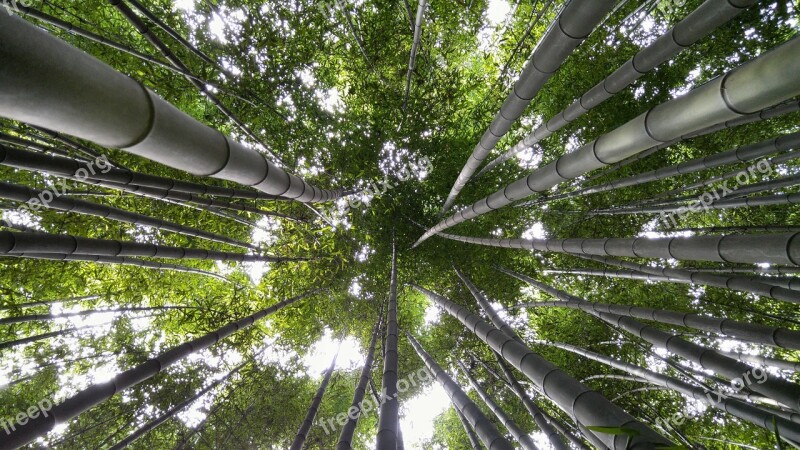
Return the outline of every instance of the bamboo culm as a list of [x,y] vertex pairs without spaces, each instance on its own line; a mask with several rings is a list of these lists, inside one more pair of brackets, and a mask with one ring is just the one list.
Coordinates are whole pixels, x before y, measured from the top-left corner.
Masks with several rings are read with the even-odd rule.
[[[553,431],[555,430],[570,441],[574,446],[582,450],[590,450],[587,446],[565,426],[556,419],[539,408],[528,395],[514,375],[511,369],[499,354],[493,352],[496,359],[510,390],[518,397],[541,431],[547,435],[549,441],[555,450],[565,450],[569,448],[558,437]],[[498,375],[494,375],[499,379]]]
[[372,331],[372,336],[368,350],[358,383],[355,389],[353,399],[351,406],[347,411],[348,419],[342,428],[335,450],[350,450],[352,447],[352,441],[361,413],[361,405],[364,398],[369,380],[373,362],[377,340],[383,320],[382,314]]
[[465,365],[460,361],[456,361],[464,375],[486,405],[492,411],[503,426],[507,429],[522,448],[524,450],[538,450],[534,442],[496,403],[484,390],[469,372]]
[[650,44],[642,49],[613,73],[597,84],[569,106],[541,125],[500,156],[485,166],[478,175],[478,177],[506,161],[521,151],[536,144],[625,89],[641,77],[673,58],[686,49],[735,17],[756,1],[748,0],[731,2],[727,0],[707,0],[695,10]]
[[440,383],[448,395],[455,408],[463,414],[469,424],[474,430],[485,447],[489,450],[510,450],[514,449],[510,442],[504,438],[495,426],[481,411],[460,387],[422,347],[411,335],[406,332],[407,339],[436,380]]
[[[220,235],[181,225],[176,223],[129,211],[92,202],[64,196],[54,196],[50,202],[39,202],[43,207],[56,210],[94,216],[131,224],[151,227],[162,230],[223,243],[256,251],[256,246]],[[43,198],[43,191],[32,189],[25,186],[0,182],[0,198],[26,203],[35,198]]]
[[[5,44],[0,51],[0,59],[6,62],[0,83],[0,89],[8,101],[0,105],[0,116],[42,127],[83,139],[105,147],[113,147],[200,176],[210,176],[239,183],[269,194],[282,196],[302,202],[316,202],[334,200],[344,192],[319,189],[290,174],[267,160],[262,154],[239,143],[187,115],[145,88],[138,82],[116,71],[107,65],[13,15],[3,15],[0,19],[0,38]],[[74,114],[74,104],[84,105],[81,114]]]
[[651,448],[655,445],[672,445],[670,441],[664,438],[594,391],[580,383],[571,376],[514,339],[499,330],[462,307],[439,295],[417,285],[410,285],[444,309],[447,313],[456,318],[467,328],[526,376],[545,396],[552,400],[578,423],[593,426],[624,427],[637,430],[639,434],[627,442],[627,437],[616,436],[598,432],[589,432],[613,450]]
[[[724,191],[727,187],[704,193],[700,196],[692,195],[657,203],[653,206],[642,206],[622,207],[592,211],[590,215],[644,214],[658,213],[662,215],[662,222],[669,220],[666,215],[675,213],[705,211],[712,209],[727,209],[754,206],[759,206],[792,203],[797,202],[797,198],[791,198],[789,194],[781,194],[758,197],[744,197],[761,192],[793,187],[800,184],[800,174],[787,176],[746,185],[737,188],[729,192]],[[684,203],[685,200],[693,200],[688,204]],[[796,157],[800,157],[799,153]]]
[[656,106],[627,123],[538,169],[442,221],[425,232],[416,242],[415,246],[446,229],[508,205],[536,193],[544,192],[559,184],[643,151],[655,145],[659,145],[702,128],[760,110],[800,94],[800,78],[794,76],[800,69],[800,38],[795,37],[782,45],[683,95]]
[[[647,320],[682,327],[686,327],[732,337],[755,343],[790,349],[800,349],[800,332],[780,327],[774,327],[703,315],[628,305],[623,305],[589,302],[564,292],[558,297],[563,301],[550,301],[518,304],[517,307],[562,307],[582,310],[594,315],[602,313],[607,313]],[[536,286],[535,281],[520,274],[513,273],[507,270],[501,271]]]
[[302,450],[306,439],[310,430],[314,423],[314,419],[320,406],[328,385],[335,369],[336,363],[338,356],[338,350],[330,365],[326,371],[322,381],[315,395],[298,432],[289,450]]
[[82,317],[96,314],[119,313],[131,312],[154,311],[177,310],[198,309],[194,307],[184,306],[158,306],[154,307],[135,307],[113,308],[98,310],[88,310],[68,312],[53,314],[33,314],[20,316],[16,316],[0,318],[0,325],[4,325],[38,321],[49,321],[61,318],[70,317]]
[[418,6],[414,28],[414,35],[410,54],[408,70],[404,96],[403,100],[402,109],[405,110],[407,103],[410,91],[413,73],[415,69],[417,54],[420,43],[422,31],[422,25],[424,16],[424,12],[427,5],[427,0],[420,0]]
[[0,255],[28,255],[45,254],[78,255],[112,257],[148,257],[174,259],[193,259],[223,261],[250,262],[260,261],[271,262],[300,261],[305,259],[278,257],[267,255],[252,255],[211,250],[167,246],[131,241],[125,241],[87,238],[61,234],[0,231]]
[[133,368],[119,374],[107,382],[94,384],[54,406],[49,415],[37,417],[18,427],[0,441],[0,450],[9,450],[17,448],[45,435],[58,424],[64,423],[93,407],[107,400],[116,394],[151,378],[191,354],[207,348],[240,330],[248,327],[267,316],[306,297],[316,294],[321,290],[317,289],[285,300],[241,319],[230,323],[216,330],[161,353],[157,356]]
[[[596,312],[592,311],[588,313],[653,345],[666,350],[732,380],[739,379],[749,373],[753,373],[753,367],[703,346],[693,343],[673,334],[668,333],[644,324],[633,318],[610,313]],[[752,384],[748,387],[755,392],[762,394],[795,410],[800,410],[800,386],[787,380],[772,377],[759,384]],[[557,298],[566,299],[570,297],[567,293],[532,279],[531,285]]]
[[772,154],[791,150],[800,147],[800,133],[793,133],[750,145],[738,147],[734,149],[687,161],[674,165],[646,172],[568,193],[549,196],[542,200],[525,203],[525,206],[539,205],[552,201],[611,191],[625,187],[635,186],[681,175],[685,175],[717,167],[756,160]]
[[58,176],[115,183],[126,185],[150,188],[166,191],[170,195],[179,193],[216,196],[216,197],[272,200],[283,200],[284,198],[255,191],[208,185],[178,180],[102,165],[98,164],[97,167],[90,163],[60,156],[48,155],[9,147],[0,145],[0,163],[7,166],[28,170],[42,171]]
[[222,384],[239,372],[253,361],[249,360],[229,371],[226,375],[203,388],[194,395],[169,409],[160,416],[137,429],[131,434],[113,446],[108,450],[122,450],[149,432],[167,421],[185,409],[208,393]]
[[616,2],[607,0],[576,0],[566,4],[555,20],[542,37],[514,85],[511,92],[467,160],[444,203],[440,215],[448,211],[463,188],[488,155],[511,128],[513,124],[524,112],[543,86],[561,66],[567,58],[590,34],[608,12],[612,9]]
[[128,265],[143,268],[159,270],[167,270],[195,274],[212,277],[225,282],[231,283],[232,281],[221,275],[211,272],[191,267],[139,259],[140,258],[102,256],[84,255],[71,255],[52,253],[39,253],[33,254],[26,253],[22,254],[10,254],[6,256],[21,258],[71,262],[91,262],[101,264],[111,264]]
[[[687,283],[720,287],[750,293],[796,304],[800,303],[800,292],[796,292],[797,283],[784,278],[749,276],[729,276],[695,271],[691,269],[664,267],[658,267],[626,261],[616,258],[592,255],[575,255],[581,258],[627,269],[654,277],[645,279],[652,280]],[[635,272],[632,277],[638,277]]]
[[11,304],[0,306],[0,310],[21,309],[52,305],[55,303],[66,303],[90,301],[100,299],[101,295],[86,295],[88,296],[83,296],[68,298],[62,298],[49,300],[33,301],[16,304]]
[[396,450],[399,424],[398,371],[398,337],[399,333],[397,321],[397,285],[396,248],[393,241],[392,248],[392,255],[389,299],[386,320],[386,333],[384,346],[384,366],[381,389],[386,401],[379,402],[380,408],[376,441],[376,450]]
[[[633,270],[614,270],[598,269],[580,268],[578,269],[544,270],[544,274],[560,274],[634,279],[658,282],[687,283],[695,283],[687,279],[679,278],[661,275],[656,275]],[[793,290],[800,290],[800,279],[787,277],[736,276],[738,277],[720,277],[720,279],[739,280],[740,283],[750,281],[764,285],[770,285]],[[690,274],[687,276],[697,276],[710,273],[685,269],[681,269]],[[717,285],[702,282],[696,284],[702,284]],[[728,287],[723,284],[719,284],[719,286]]]
[[[729,171],[723,174],[703,179],[698,182],[682,185],[678,188],[661,192],[649,198],[633,202],[625,206],[635,206],[648,205],[661,202],[669,202],[679,200],[697,198],[697,196],[684,196],[677,199],[668,200],[668,197],[681,194],[687,191],[712,186],[722,181],[733,179],[742,172],[742,169]],[[800,151],[795,149],[773,157],[766,161],[770,167],[782,164],[794,159],[800,157]],[[735,195],[741,189],[738,185],[736,191],[724,196]]]
[[540,341],[540,344],[554,347],[569,351],[595,361],[640,377],[651,383],[676,391],[686,396],[699,401],[711,407],[728,413],[743,420],[770,431],[774,432],[773,420],[781,436],[796,441],[800,440],[800,425],[789,420],[775,415],[754,405],[730,398],[710,390],[694,386],[681,380],[654,372],[641,367],[583,349],[573,345]]
[[772,265],[783,265],[796,266],[800,265],[800,239],[794,239],[799,233],[752,234],[746,235],[702,235],[661,238],[638,237],[634,238],[566,239],[508,239],[480,238],[438,233],[439,237],[467,243],[492,247],[520,249],[581,255],[673,259],[684,261],[707,261],[723,263],[742,263],[749,264],[768,263]]
[[479,438],[471,427],[465,416],[456,408],[454,406],[453,408],[459,419],[462,424],[471,446],[472,450],[482,450]]

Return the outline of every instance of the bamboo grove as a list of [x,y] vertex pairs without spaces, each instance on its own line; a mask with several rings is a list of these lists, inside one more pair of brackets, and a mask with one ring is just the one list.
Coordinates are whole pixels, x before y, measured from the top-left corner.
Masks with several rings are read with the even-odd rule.
[[107,0],[7,0],[0,14],[0,449],[261,449],[665,449],[800,448],[800,245],[798,152],[800,148],[800,31],[797,3],[787,0],[545,0],[395,1]]

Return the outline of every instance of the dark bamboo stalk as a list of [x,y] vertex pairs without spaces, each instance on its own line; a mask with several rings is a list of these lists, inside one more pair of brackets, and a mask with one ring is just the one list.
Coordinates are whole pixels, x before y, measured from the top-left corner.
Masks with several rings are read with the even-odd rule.
[[335,369],[336,362],[338,355],[338,350],[325,374],[308,410],[304,420],[289,450],[302,450],[306,439],[310,430],[313,425],[314,420],[332,375]]
[[58,423],[63,423],[110,398],[114,395],[153,377],[172,365],[193,353],[209,347],[242,329],[249,327],[259,320],[287,306],[307,297],[318,293],[320,288],[283,301],[226,325],[214,331],[163,352],[157,356],[133,368],[119,374],[108,382],[94,384],[53,407],[49,416],[39,416],[13,430],[4,440],[0,441],[0,450],[10,450],[22,446],[47,433]]
[[371,339],[368,350],[358,383],[355,389],[353,399],[350,407],[347,412],[348,420],[342,428],[338,441],[336,445],[336,450],[351,450],[352,441],[361,413],[361,405],[365,395],[372,368],[377,340],[383,320],[383,316],[381,314],[373,330]]
[[243,262],[253,262],[257,261],[272,262],[302,261],[308,259],[302,258],[277,257],[269,255],[254,255],[199,249],[158,245],[131,241],[86,238],[59,234],[0,231],[0,255],[20,256],[24,255],[49,254],[98,256],[107,257],[148,257],[172,259],[190,259]]

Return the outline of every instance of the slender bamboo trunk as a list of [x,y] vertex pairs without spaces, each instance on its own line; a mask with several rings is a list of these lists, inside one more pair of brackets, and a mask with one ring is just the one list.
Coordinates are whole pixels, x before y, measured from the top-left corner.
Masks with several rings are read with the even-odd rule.
[[[689,269],[682,269],[644,265],[609,257],[586,255],[576,255],[581,258],[627,269],[630,271],[608,271],[601,275],[615,277],[692,284],[720,287],[750,293],[796,304],[800,303],[800,293],[796,289],[798,283],[788,279],[751,276],[734,276],[706,273],[699,273]],[[590,269],[585,275],[596,275]]]
[[[563,301],[549,301],[519,304],[518,307],[561,307],[581,310],[594,315],[602,313],[606,313],[654,321],[679,327],[686,327],[732,337],[759,344],[791,349],[800,349],[800,332],[780,327],[775,327],[710,316],[629,305],[622,305],[590,302],[566,293],[559,296]],[[521,279],[529,277],[511,275]],[[536,287],[536,281],[529,282]]]
[[214,331],[163,352],[148,361],[115,376],[111,381],[94,384],[54,406],[49,417],[40,416],[13,430],[4,440],[0,441],[0,450],[15,449],[47,434],[56,424],[56,417],[59,423],[63,423],[110,398],[114,395],[151,378],[177,362],[194,353],[209,347],[239,330],[249,327],[259,320],[283,308],[309,296],[317,294],[322,289],[317,289],[282,301],[274,305],[226,325]]
[[102,297],[99,295],[87,295],[89,296],[84,296],[68,298],[48,300],[36,301],[29,302],[11,305],[0,306],[0,310],[21,309],[50,305],[54,303],[61,303],[76,302],[96,300]]
[[[49,363],[40,365],[32,369],[34,373],[30,375],[11,380],[6,384],[0,384],[0,389],[5,389],[11,386],[30,380],[43,373],[45,369],[55,366],[64,365],[86,360],[99,359],[105,359],[118,356],[115,354],[102,353],[84,357],[66,360],[55,363]],[[7,376],[15,375],[19,375],[21,371],[20,370],[7,374]]]
[[192,53],[218,70],[230,78],[235,78],[235,76],[210,57],[198,49],[188,41],[179,33],[168,25],[155,14],[148,9],[143,4],[136,0],[125,0],[144,15],[148,19]]
[[35,314],[20,316],[0,318],[0,325],[4,325],[38,321],[49,321],[61,318],[70,317],[83,317],[88,315],[108,313],[123,313],[130,312],[153,311],[179,310],[192,309],[198,309],[197,307],[179,306],[159,306],[155,307],[135,307],[113,308],[102,310],[86,310],[74,312],[67,312],[56,314]]
[[[719,200],[703,206],[708,208],[717,210],[728,209],[733,209],[745,207],[753,207],[783,205],[795,205],[800,203],[800,194],[794,193],[789,194],[778,194],[755,197],[736,198]],[[682,203],[669,203],[664,205],[658,206],[624,209],[601,210],[594,213],[601,215],[634,214],[658,214],[665,216],[687,210],[690,207]],[[701,207],[700,212],[706,209]]]
[[397,284],[396,249],[394,241],[392,247],[392,256],[390,280],[390,287],[386,325],[386,333],[384,349],[384,368],[381,389],[383,397],[380,403],[380,410],[376,443],[376,450],[396,450],[399,425],[399,403],[397,381],[398,383],[398,335],[397,312]]
[[[72,158],[82,163],[88,163],[90,160],[80,156],[72,155],[68,152],[57,148],[17,137],[0,132],[0,142],[17,146],[30,150],[43,153],[48,153],[62,157]],[[22,128],[17,133],[23,133]]]
[[753,405],[736,399],[726,398],[718,393],[702,388],[693,386],[681,380],[660,374],[635,365],[589,351],[573,345],[540,341],[539,343],[569,351],[592,360],[643,378],[649,382],[678,392],[714,408],[728,413],[745,421],[774,432],[774,422],[781,436],[796,441],[800,441],[800,425],[771,413]]
[[[548,440],[554,449],[561,450],[569,449],[553,430],[558,431],[561,435],[565,437],[577,448],[583,450],[590,450],[587,446],[564,425],[558,420],[539,408],[529,396],[514,375],[511,369],[499,354],[493,352],[498,364],[502,368],[503,375],[508,384],[510,390],[518,397],[541,431],[547,435]],[[495,377],[500,378],[496,373]]]
[[[612,270],[581,268],[579,269],[549,269],[542,272],[546,274],[557,274],[594,276],[643,280],[659,282],[670,282],[689,283],[692,281],[661,275],[655,275],[632,270]],[[794,290],[800,290],[800,281],[795,277],[774,277],[752,276],[741,276],[737,277],[729,277],[745,281],[753,281],[758,283],[771,285]],[[681,269],[687,271],[692,275],[714,273],[723,273],[712,270],[703,270]]]
[[68,328],[52,332],[49,332],[27,337],[15,339],[10,341],[0,342],[0,350],[4,350],[18,346],[39,341],[53,337],[66,335],[76,331],[91,328],[108,325],[109,324],[100,324],[91,326],[75,327]]
[[[611,313],[597,312],[591,311],[590,314],[612,325],[628,332],[653,345],[666,350],[716,373],[733,380],[740,379],[746,375],[753,373],[753,367],[749,365],[728,357],[711,349],[642,323],[632,318]],[[778,378],[773,377],[760,384],[751,384],[750,389],[771,398],[795,410],[800,410],[800,385]],[[571,298],[569,294],[535,280],[529,280],[531,285],[555,297],[565,300]]]
[[797,266],[800,262],[793,255],[800,250],[800,240],[792,239],[800,233],[755,234],[743,235],[712,235],[660,238],[639,237],[635,238],[569,239],[500,239],[467,237],[438,232],[440,237],[467,243],[493,247],[522,249],[578,255],[588,255],[643,258],[657,258],[696,261],[755,264],[762,263]]
[[127,412],[122,412],[124,413],[117,414],[111,417],[94,423],[78,431],[56,441],[49,443],[50,447],[48,448],[63,448],[58,446],[71,441],[76,438],[92,430],[100,427],[110,422],[114,422],[118,419],[131,413]]
[[574,0],[566,5],[542,38],[527,62],[511,92],[467,160],[449,194],[440,212],[441,216],[450,209],[460,192],[487,156],[510,129],[513,124],[523,113],[542,87],[559,68],[578,45],[584,41],[608,12],[612,9],[616,2],[605,0]]
[[371,339],[368,350],[358,383],[355,389],[352,403],[347,412],[348,420],[342,428],[335,450],[350,450],[352,447],[352,442],[355,431],[362,412],[362,404],[370,378],[377,340],[383,320],[383,316],[381,314],[373,330]]
[[157,418],[140,427],[121,441],[108,449],[110,450],[120,450],[125,448],[149,432],[167,421],[188,407],[212,390],[224,383],[243,368],[252,362],[252,357],[245,362],[237,366],[221,378],[213,382],[199,391],[194,395],[169,409]]
[[[184,38],[175,30],[170,27],[149,10],[142,4],[136,0],[128,0],[129,3],[142,13],[145,17],[156,25],[187,49],[206,62],[210,64],[229,79],[234,80],[237,76],[222,66],[213,59],[194,46]],[[243,94],[249,97],[254,98],[260,102],[260,104],[266,106],[269,110],[283,119],[288,120],[277,109],[266,102],[255,93],[248,90]],[[190,77],[202,84],[207,84],[219,90],[221,89],[213,84],[206,83],[201,79],[185,71],[181,71],[173,66],[170,66],[182,75]],[[223,89],[221,91],[238,99],[244,101],[254,107],[260,107],[260,106],[245,98],[230,92]]]
[[662,437],[596,392],[581,384],[571,376],[515,340],[462,307],[439,295],[412,283],[411,285],[460,321],[478,337],[531,380],[537,388],[579,423],[592,426],[621,427],[635,429],[639,434],[628,443],[626,438],[595,432],[597,437],[609,447],[616,450],[646,448],[651,448],[656,445],[672,445],[669,441]]
[[245,262],[263,261],[270,262],[302,261],[308,259],[300,258],[277,257],[269,255],[254,255],[199,249],[157,245],[137,242],[87,238],[59,234],[0,231],[0,255],[8,255],[12,256],[23,255],[49,254],[98,256],[107,257],[131,256],[136,257],[148,257],[172,259],[190,259]]
[[72,149],[77,152],[82,154],[93,160],[99,158],[105,157],[114,167],[124,170],[131,170],[112,160],[106,155],[105,156],[99,152],[71,139],[68,137],[48,129],[40,127],[32,126],[33,129],[53,140],[54,140]]
[[[209,419],[214,416],[219,409],[227,403],[224,402],[218,402],[208,413],[204,419],[195,427],[190,429],[186,435],[182,437],[180,441],[177,442],[173,448],[173,450],[182,450],[188,443],[194,435],[204,430],[207,424]],[[209,445],[209,449],[214,446]]]
[[[591,215],[646,214],[658,213],[662,215],[662,221],[666,221],[665,215],[669,214],[691,212],[701,212],[711,209],[727,209],[753,206],[793,204],[798,202],[797,194],[782,194],[759,197],[740,198],[753,194],[786,188],[790,188],[800,184],[800,174],[788,176],[732,188],[731,192],[726,192],[727,186],[697,195],[692,195],[641,206],[628,206],[592,211]],[[692,206],[700,203],[700,208]],[[795,156],[800,157],[799,151]]]
[[223,236],[198,229],[184,226],[176,223],[121,209],[87,201],[64,196],[52,196],[52,192],[46,194],[41,191],[14,184],[0,182],[0,198],[26,203],[33,199],[43,198],[45,194],[54,197],[50,202],[40,202],[43,207],[63,211],[100,217],[125,223],[147,226],[162,230],[250,249],[255,250],[256,246]]
[[[114,323],[106,323],[67,328],[61,330],[15,339],[10,341],[0,342],[0,350],[4,350],[22,345],[40,341],[54,337],[67,335],[77,331],[108,326]],[[148,315],[137,316],[138,319],[159,316],[156,314],[146,314]]]
[[576,198],[581,196],[610,191],[626,187],[630,187],[678,176],[706,170],[720,166],[757,160],[774,153],[779,153],[800,147],[800,133],[791,133],[754,144],[738,147],[734,149],[683,162],[675,165],[662,168],[619,179],[606,183],[581,189],[568,193],[553,195],[538,201],[524,203],[525,206],[539,205],[555,200]]
[[[471,281],[468,277],[464,274],[454,265],[453,266],[457,275],[468,288],[479,305],[495,327],[523,345],[524,343],[514,330],[496,313],[484,296]],[[533,405],[535,409],[531,413],[535,422],[542,432],[546,434],[552,446],[557,450],[567,450],[563,442],[559,439],[551,425],[542,415],[539,409]],[[511,378],[508,382],[511,383]],[[515,389],[512,385],[512,390]]]
[[454,380],[443,370],[411,335],[406,332],[406,337],[428,369],[444,388],[455,408],[463,414],[470,425],[476,432],[482,443],[487,449],[510,450],[514,448],[509,441],[505,439],[494,425],[469,398]]
[[[675,189],[664,191],[649,198],[630,203],[627,207],[658,204],[669,203],[681,200],[689,200],[698,198],[698,196],[688,195],[672,199],[668,198],[677,195],[682,194],[688,191],[713,186],[721,182],[733,179],[740,175],[744,169],[733,170],[716,176],[703,179],[697,182],[683,185]],[[766,160],[769,166],[772,167],[786,163],[795,159],[800,158],[800,151],[796,150],[792,150]],[[723,190],[719,189],[714,189],[711,193],[719,193],[720,197],[734,197],[740,192],[746,192],[750,185],[744,188],[737,186],[732,186],[735,192],[727,193]],[[756,183],[756,189],[760,188],[760,183]],[[749,179],[749,175],[755,172],[753,171],[747,174]]]
[[465,365],[461,361],[457,361],[458,366],[460,367],[462,372],[483,401],[494,414],[503,426],[507,429],[522,448],[524,450],[538,450],[534,442],[502,409],[485,391],[469,372]]
[[[105,147],[114,147],[193,174],[224,179],[246,185],[271,195],[278,195],[304,202],[330,201],[341,196],[342,191],[323,190],[312,186],[268,161],[258,151],[248,148],[185,114],[133,80],[92,57],[34,27],[16,16],[3,15],[0,19],[0,38],[5,44],[0,51],[0,59],[6,62],[0,83],[0,89],[13,100],[0,105],[0,116],[29,123],[90,141]],[[74,114],[75,104],[85,105],[80,114]]]
[[[794,76],[800,68],[800,38],[793,39],[684,95],[656,106],[627,123],[538,169],[442,221],[425,232],[416,242],[415,246],[432,236],[455,225],[501,208],[535,193],[544,192],[559,184],[643,151],[655,145],[660,145],[683,135],[726,120],[737,118],[744,114],[757,111],[800,94],[800,78]],[[694,108],[701,103],[704,108]]]
[[781,359],[773,358],[755,354],[751,354],[740,352],[735,352],[717,351],[720,353],[731,358],[757,365],[767,366],[789,371],[800,372],[800,362],[788,361]]
[[470,443],[472,450],[483,450],[479,439],[472,428],[464,415],[457,408],[453,407],[453,408],[460,420]]
[[596,375],[593,375],[580,380],[582,382],[598,379],[618,380],[622,381],[645,382],[647,381],[637,377],[628,375],[608,374],[600,374]]
[[471,281],[468,277],[464,274],[453,264],[453,267],[457,275],[469,290],[477,302],[479,306],[484,312],[490,320],[494,327],[495,327],[523,345],[524,343],[512,327],[509,326],[494,310],[484,296]]
[[275,211],[264,210],[254,206],[241,204],[219,199],[202,197],[195,194],[188,194],[166,189],[152,188],[112,182],[97,182],[91,179],[87,179],[81,181],[88,184],[93,184],[101,187],[113,189],[135,194],[141,196],[158,200],[167,200],[179,203],[188,203],[201,206],[206,210],[221,208],[235,211],[252,213],[264,216],[269,216],[278,217],[295,221],[304,221]]
[[254,191],[201,184],[157,176],[108,166],[102,163],[98,164],[90,163],[61,156],[49,155],[0,145],[0,163],[7,166],[27,170],[45,172],[57,176],[80,180],[87,183],[119,189],[118,185],[124,185],[133,189],[137,187],[155,189],[163,196],[177,197],[181,194],[205,195],[228,198],[235,198],[265,200],[287,200],[282,197]]
[[419,1],[414,28],[413,40],[411,49],[404,96],[402,105],[402,109],[405,110],[406,108],[411,86],[412,78],[416,65],[417,52],[420,44],[425,9],[427,5],[427,0],[419,0]]
[[576,100],[567,108],[545,122],[497,158],[485,166],[477,176],[482,175],[525,149],[534,145],[580,117],[628,87],[641,77],[673,58],[686,49],[735,17],[755,2],[754,0],[732,3],[725,0],[708,0],[649,45],[641,49],[635,56],[624,63],[618,69]]
[[313,399],[302,424],[289,450],[302,450],[306,439],[311,428],[325,392],[335,369],[338,352],[338,350],[326,372],[320,385]]
[[84,255],[69,255],[53,253],[39,253],[35,254],[22,254],[6,255],[19,258],[77,262],[91,262],[101,264],[112,264],[129,265],[142,268],[161,270],[167,270],[209,276],[228,283],[233,283],[230,279],[215,273],[185,266],[157,262],[128,257],[115,257]]
[[[800,226],[772,224],[770,225],[751,225],[729,226],[694,227],[673,229],[672,231],[677,232],[710,233],[731,232],[795,232],[800,231]],[[766,273],[800,273],[800,269],[796,268],[781,268],[789,272],[770,272],[779,268],[769,268],[767,269],[751,269],[747,271],[762,271]],[[744,269],[719,269],[720,271],[731,270],[735,271]]]
[[262,209],[256,206],[237,203],[227,200],[222,200],[215,198],[207,198],[194,194],[188,194],[160,189],[104,182],[105,183],[96,183],[100,186],[130,192],[142,196],[157,199],[165,199],[218,209],[225,209],[234,211],[252,213],[264,216],[278,217],[298,222],[306,221],[305,220],[292,217],[275,211]]

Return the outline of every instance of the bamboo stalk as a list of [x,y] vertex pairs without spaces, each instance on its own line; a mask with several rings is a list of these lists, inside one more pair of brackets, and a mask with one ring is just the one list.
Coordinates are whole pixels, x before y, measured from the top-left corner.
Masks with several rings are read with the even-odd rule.
[[[0,38],[5,44],[0,51],[0,58],[7,62],[0,81],[0,91],[11,100],[0,105],[0,116],[24,122],[81,138],[105,147],[114,147],[196,175],[213,177],[233,181],[272,195],[278,195],[304,202],[330,201],[340,197],[343,191],[333,191],[316,188],[266,160],[262,154],[235,141],[189,116],[146,89],[142,85],[92,57],[47,34],[15,16],[3,15],[0,19]],[[74,114],[75,104],[83,106],[80,114]]]
[[505,439],[494,425],[481,411],[460,387],[422,347],[407,331],[406,336],[409,342],[435,378],[442,386],[450,398],[455,408],[463,414],[470,425],[476,432],[481,441],[487,449],[510,450],[514,448],[509,441]]
[[525,375],[536,387],[580,424],[585,424],[590,426],[623,427],[636,430],[639,434],[627,442],[627,438],[588,430],[605,445],[615,450],[620,450],[640,446],[647,448],[659,445],[673,445],[662,437],[596,392],[581,384],[571,376],[509,336],[484,321],[464,308],[433,292],[414,284],[409,284],[444,309],[447,313],[456,318],[479,338]]
[[[654,345],[695,363],[707,369],[733,380],[752,373],[754,367],[718,353],[711,349],[642,323],[632,318],[611,313],[588,311],[591,315],[603,320],[613,326],[618,327]],[[800,409],[800,386],[780,378],[770,378],[760,384],[750,385],[750,389],[775,400],[795,410]],[[557,298],[567,301],[571,296],[565,292],[532,279],[526,281],[535,287]]]
[[376,450],[396,450],[399,425],[398,358],[398,333],[397,314],[397,260],[396,247],[393,240],[392,247],[392,255],[390,281],[390,288],[386,321],[386,333],[383,353],[384,365],[381,388],[385,401],[379,402],[380,408],[378,423],[378,428],[375,446]]
[[708,261],[724,263],[742,263],[751,264],[768,263],[772,265],[800,265],[800,259],[794,255],[800,252],[800,242],[795,238],[799,233],[750,234],[746,235],[703,235],[663,238],[653,238],[639,237],[635,238],[567,239],[502,239],[467,237],[438,232],[439,237],[467,243],[492,247],[521,249],[582,255],[671,259],[691,261]]
[[[257,250],[256,246],[223,236],[198,229],[184,226],[176,223],[129,211],[83,200],[75,199],[65,196],[53,196],[51,191],[52,200],[48,202],[39,202],[43,207],[51,209],[105,218],[111,220],[142,226],[147,226],[162,230],[223,243],[253,250]],[[42,198],[43,191],[32,189],[19,185],[0,182],[0,198],[26,203],[35,198]]]
[[725,74],[681,96],[656,106],[634,119],[575,150],[536,170],[442,221],[425,232],[413,246],[418,245],[430,237],[458,224],[498,209],[538,192],[544,192],[559,184],[643,151],[655,145],[659,145],[702,128],[760,110],[800,94],[800,78],[794,76],[800,69],[800,38],[796,37]]
[[576,0],[566,4],[551,26],[540,40],[509,95],[467,160],[445,201],[440,213],[441,216],[450,209],[460,192],[483,161],[510,129],[513,124],[523,113],[542,87],[559,68],[578,45],[582,43],[617,2],[605,0]]
[[738,15],[753,4],[755,0],[732,2],[725,0],[708,0],[669,30],[639,52],[569,106],[541,125],[500,156],[485,166],[476,176],[479,177],[524,150],[533,146],[633,84],[638,79],[674,57]]
[[19,426],[0,441],[0,450],[8,450],[17,448],[45,435],[59,423],[64,423],[93,407],[126,390],[157,375],[177,362],[194,353],[209,347],[240,330],[251,326],[256,322],[273,313],[302,299],[318,293],[320,288],[282,301],[222,327],[214,331],[163,352],[141,364],[117,375],[108,382],[94,384],[54,406],[49,415],[33,418],[24,425]]

